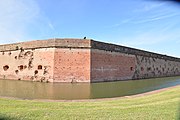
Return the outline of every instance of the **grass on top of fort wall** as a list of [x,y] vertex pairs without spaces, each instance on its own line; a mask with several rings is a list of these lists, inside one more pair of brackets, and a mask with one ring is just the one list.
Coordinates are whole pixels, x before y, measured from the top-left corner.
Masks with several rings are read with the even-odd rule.
[[163,91],[156,93],[138,97],[126,98],[111,100],[103,101],[99,101],[91,102],[93,101],[79,102],[43,102],[32,100],[12,100],[4,98],[0,98],[0,120],[8,120],[6,119],[13,120],[59,120],[74,119],[72,120],[96,119],[100,120],[101,119],[105,120],[109,119],[116,120],[154,120],[176,120],[180,119],[180,110],[179,106],[180,98],[180,86],[174,88]]

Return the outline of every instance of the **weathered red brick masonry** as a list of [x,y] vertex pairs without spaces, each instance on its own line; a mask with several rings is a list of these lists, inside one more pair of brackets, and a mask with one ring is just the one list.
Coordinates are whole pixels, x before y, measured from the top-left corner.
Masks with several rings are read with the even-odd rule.
[[178,58],[168,56],[136,49],[117,45],[100,42],[88,39],[87,40],[81,39],[51,39],[47,40],[42,40],[26,42],[12,44],[0,45],[0,79],[27,80],[31,81],[52,82],[95,82],[112,81],[125,80],[158,77],[171,76],[175,76],[180,75],[180,59]]

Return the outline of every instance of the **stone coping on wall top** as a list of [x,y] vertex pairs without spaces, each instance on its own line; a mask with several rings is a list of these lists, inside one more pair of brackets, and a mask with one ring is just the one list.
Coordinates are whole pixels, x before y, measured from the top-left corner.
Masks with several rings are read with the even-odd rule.
[[81,48],[96,49],[109,51],[114,52],[119,52],[128,54],[137,55],[148,57],[158,58],[168,60],[176,61],[180,62],[180,58],[178,58],[170,56],[160,54],[146,51],[133,48],[123,46],[109,43],[101,42],[90,39],[83,39],[65,38],[62,39],[58,38],[52,38],[54,39],[39,40],[24,42],[10,44],[0,45],[0,50],[1,52],[6,51],[12,51],[22,49],[30,49],[47,48],[56,48],[54,47],[61,48]]
[[119,52],[128,54],[137,55],[143,56],[145,57],[149,57],[162,59],[167,60],[176,61],[180,62],[180,58],[170,56],[156,53],[143,50],[133,48],[119,45],[108,43],[101,42],[92,40],[91,43],[91,48],[94,49],[104,50],[114,52]]
[[47,48],[57,47],[66,48],[90,48],[90,41],[89,39],[83,40],[85,39],[74,39],[66,38],[62,39],[56,38],[52,38],[54,39],[39,40],[24,42],[9,44],[0,45],[0,51],[12,51],[20,49],[30,49]]

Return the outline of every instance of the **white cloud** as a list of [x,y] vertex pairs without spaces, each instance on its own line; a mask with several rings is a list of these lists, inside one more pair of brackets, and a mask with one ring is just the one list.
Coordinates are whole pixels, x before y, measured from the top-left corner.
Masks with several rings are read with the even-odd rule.
[[119,44],[122,44],[130,46],[138,46],[149,45],[153,45],[169,41],[174,40],[180,39],[179,33],[179,29],[177,26],[179,25],[179,21],[176,19],[179,19],[179,15],[180,15],[178,10],[171,6],[169,8],[169,4],[166,3],[168,2],[144,2],[138,6],[133,12],[132,10],[133,16],[134,17],[125,18],[118,23],[120,24],[115,24],[110,27],[115,27],[120,28],[122,24],[127,24],[125,25],[129,27],[129,34],[131,34],[132,35],[120,37],[121,43]]
[[175,10],[175,7],[167,1],[160,1],[162,2],[156,1],[145,1],[138,5],[137,8],[133,9],[131,12],[132,16],[129,16],[129,18],[125,18],[120,21],[120,22],[113,25],[111,26],[114,27],[119,27],[123,24],[145,24],[151,22],[161,21],[162,20],[171,18],[179,16],[180,14],[176,8]]
[[36,2],[33,0],[0,0],[0,44],[6,43],[10,43],[14,42],[21,41],[24,39],[27,39],[26,35],[28,34],[26,33],[28,25],[35,21],[36,20],[38,16],[40,11],[38,6]]
[[149,19],[144,19],[133,22],[131,23],[140,24],[140,23],[153,22],[159,20],[160,20],[172,17],[178,16],[180,14],[175,13],[174,14],[170,14],[162,15],[154,17],[148,18]]
[[54,30],[55,30],[55,29],[52,23],[49,22],[48,24],[51,29]]
[[142,2],[139,7],[139,8],[133,10],[133,12],[148,12],[155,9],[159,9],[161,7],[165,5],[167,5],[168,2],[166,1],[161,2],[155,1],[144,1],[146,2]]

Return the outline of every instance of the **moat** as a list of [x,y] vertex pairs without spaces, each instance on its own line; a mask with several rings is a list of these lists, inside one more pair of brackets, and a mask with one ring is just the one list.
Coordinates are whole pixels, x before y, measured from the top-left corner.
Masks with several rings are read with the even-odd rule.
[[180,85],[180,76],[178,77],[173,77],[159,78],[143,80],[136,80],[122,81],[114,82],[94,83],[77,83],[73,84],[69,83],[45,83],[24,81],[6,80],[0,80],[0,96],[7,97],[12,97],[24,99],[40,99],[61,100],[66,100],[85,99],[89,99],[106,98],[119,97],[133,95],[151,91],[159,89],[173,86],[178,85]]

